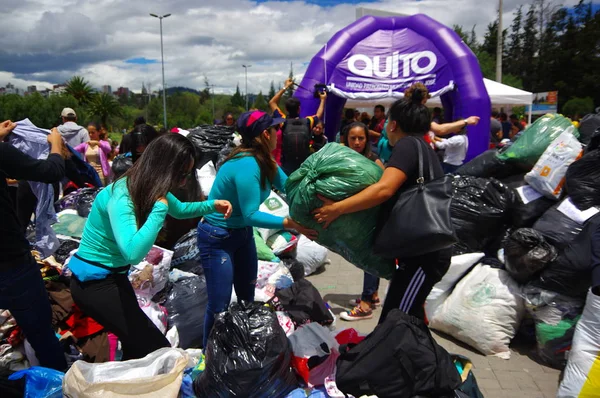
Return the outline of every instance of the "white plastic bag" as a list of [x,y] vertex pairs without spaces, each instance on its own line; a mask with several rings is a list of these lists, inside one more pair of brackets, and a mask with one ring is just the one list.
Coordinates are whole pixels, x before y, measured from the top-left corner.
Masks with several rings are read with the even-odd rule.
[[[141,263],[132,266],[129,275],[129,279],[137,296],[144,297],[152,297],[164,289],[169,278],[170,265],[173,254],[171,251],[154,245],[150,252]],[[147,261],[152,252],[158,250],[162,251],[162,259],[156,266]]]
[[[278,195],[274,192],[271,192],[269,196],[259,207],[259,211],[273,215],[279,217],[285,217],[289,216],[289,207],[283,199]],[[267,241],[270,236],[278,232],[278,229],[273,229],[257,228],[259,233],[265,242]]]
[[431,319],[449,295],[454,287],[467,272],[484,257],[484,253],[469,253],[464,255],[453,256],[451,260],[451,264],[448,270],[440,282],[435,285],[428,296],[425,305],[425,309],[428,319]]
[[430,327],[448,334],[478,350],[486,355],[495,355],[505,359],[510,359],[509,343],[515,335],[525,311],[524,303],[521,297],[520,287],[509,275],[506,271],[479,264],[457,284],[450,296],[446,299],[439,310],[434,312],[433,316],[430,320]]
[[89,363],[82,361],[76,361],[64,377],[63,386],[63,395],[72,398],[128,398],[134,396],[140,398],[177,398],[180,389],[184,370],[189,361],[188,354],[181,349],[167,348],[162,348],[141,359],[119,362],[95,363]]
[[585,398],[600,397],[600,297],[589,291],[583,313],[576,327],[567,365],[564,372],[564,376],[559,388],[557,398]]
[[167,330],[167,312],[165,308],[151,300],[149,297],[145,297],[137,296],[138,304],[142,310],[146,315],[161,332],[161,333],[165,334]]
[[208,197],[215,181],[217,172],[214,164],[211,160],[204,165],[201,169],[197,170],[197,177],[200,184],[201,190],[205,197]]
[[533,188],[547,197],[553,199],[559,199],[563,191],[567,169],[582,153],[582,146],[573,133],[575,127],[571,126],[558,136],[548,147],[530,172],[525,175],[525,181]]
[[258,288],[263,288],[267,283],[269,278],[279,269],[280,263],[278,262],[271,262],[259,260],[258,263],[257,279],[256,286]]
[[296,259],[299,263],[303,265],[306,276],[310,275],[322,266],[328,262],[327,257],[328,253],[328,249],[309,239],[305,235],[300,235],[298,243]]

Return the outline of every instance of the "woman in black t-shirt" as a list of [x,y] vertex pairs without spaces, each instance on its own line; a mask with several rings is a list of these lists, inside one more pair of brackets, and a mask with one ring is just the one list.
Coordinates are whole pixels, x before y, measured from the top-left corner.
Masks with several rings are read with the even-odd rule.
[[[396,195],[417,184],[419,164],[416,144],[422,144],[424,149],[429,148],[423,141],[423,136],[429,131],[431,118],[428,108],[422,104],[425,94],[417,87],[410,98],[397,101],[391,106],[387,130],[390,145],[394,148],[391,157],[379,182],[374,184],[357,194],[339,202],[335,202],[323,197],[324,206],[314,211],[316,221],[324,224],[325,229],[341,215],[365,210],[382,204],[387,201],[392,207]],[[383,322],[390,310],[398,308],[407,313],[422,319],[425,317],[423,305],[434,284],[439,281],[449,268],[452,250],[446,249],[415,257],[398,259],[399,266],[392,279],[379,323]],[[424,176],[430,176],[429,163],[433,165],[434,178],[443,177],[444,173],[434,150],[426,149],[424,153]],[[413,136],[423,143],[407,138]],[[415,230],[420,225],[414,225]]]

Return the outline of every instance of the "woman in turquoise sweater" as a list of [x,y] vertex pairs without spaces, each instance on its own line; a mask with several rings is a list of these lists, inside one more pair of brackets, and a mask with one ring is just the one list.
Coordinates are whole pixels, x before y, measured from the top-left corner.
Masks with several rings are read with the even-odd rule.
[[242,114],[238,120],[237,128],[242,137],[242,145],[234,150],[225,161],[219,170],[209,196],[209,200],[217,197],[229,200],[233,208],[231,217],[228,219],[218,214],[212,214],[205,216],[198,226],[198,244],[207,283],[208,302],[204,327],[204,348],[214,322],[215,314],[225,311],[231,298],[233,284],[238,300],[253,301],[258,262],[252,227],[275,229],[293,229],[310,237],[315,238],[315,231],[306,229],[288,217],[279,217],[259,211],[259,205],[268,198],[273,186],[283,192],[287,177],[277,165],[271,154],[277,143],[277,129],[284,119],[275,119],[260,110]]
[[129,267],[142,261],[155,241],[167,214],[178,219],[198,217],[217,212],[226,220],[230,215],[232,208],[227,200],[211,200],[203,202],[182,203],[169,192],[186,182],[197,183],[194,166],[195,149],[188,139],[178,134],[170,134],[158,138],[152,142],[131,169],[121,178],[100,192],[94,202],[83,232],[80,247],[69,263],[73,276],[71,280],[71,294],[78,307],[118,337],[121,341],[124,360],[140,358],[162,347],[170,346],[166,338],[139,307],[134,291],[128,279]]

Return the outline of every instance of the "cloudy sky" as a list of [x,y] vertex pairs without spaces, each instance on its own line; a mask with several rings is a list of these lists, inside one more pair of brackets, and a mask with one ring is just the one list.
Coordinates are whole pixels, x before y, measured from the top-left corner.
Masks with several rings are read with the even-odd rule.
[[[498,0],[391,0],[369,1],[343,0],[268,1],[222,0],[2,0],[0,32],[0,86],[10,82],[21,88],[36,83],[38,88],[64,82],[74,75],[82,75],[96,87],[109,83],[115,91],[121,85],[140,92],[143,81],[155,90],[161,87],[159,21],[148,14],[173,14],[163,21],[166,85],[202,88],[205,74],[217,92],[233,92],[237,83],[244,89],[244,63],[253,65],[248,70],[249,92],[267,91],[272,79],[278,84],[286,78],[292,61],[297,76],[301,76],[313,56],[334,33],[355,20],[355,7],[360,6],[407,14],[424,13],[449,26],[460,24],[469,30],[474,24],[480,38],[489,22],[494,21]],[[504,24],[508,25],[517,6],[534,0],[504,0]],[[561,0],[564,5],[576,4],[577,0]]]

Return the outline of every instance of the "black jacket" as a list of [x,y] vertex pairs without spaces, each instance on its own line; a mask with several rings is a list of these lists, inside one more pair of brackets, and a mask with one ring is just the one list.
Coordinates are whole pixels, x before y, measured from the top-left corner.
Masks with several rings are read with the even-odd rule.
[[21,152],[7,143],[0,143],[0,220],[0,254],[0,272],[26,261],[29,255],[29,244],[24,236],[8,190],[7,178],[51,183],[61,180],[65,174],[65,164],[63,158],[57,154],[52,154],[45,160],[37,160]]

